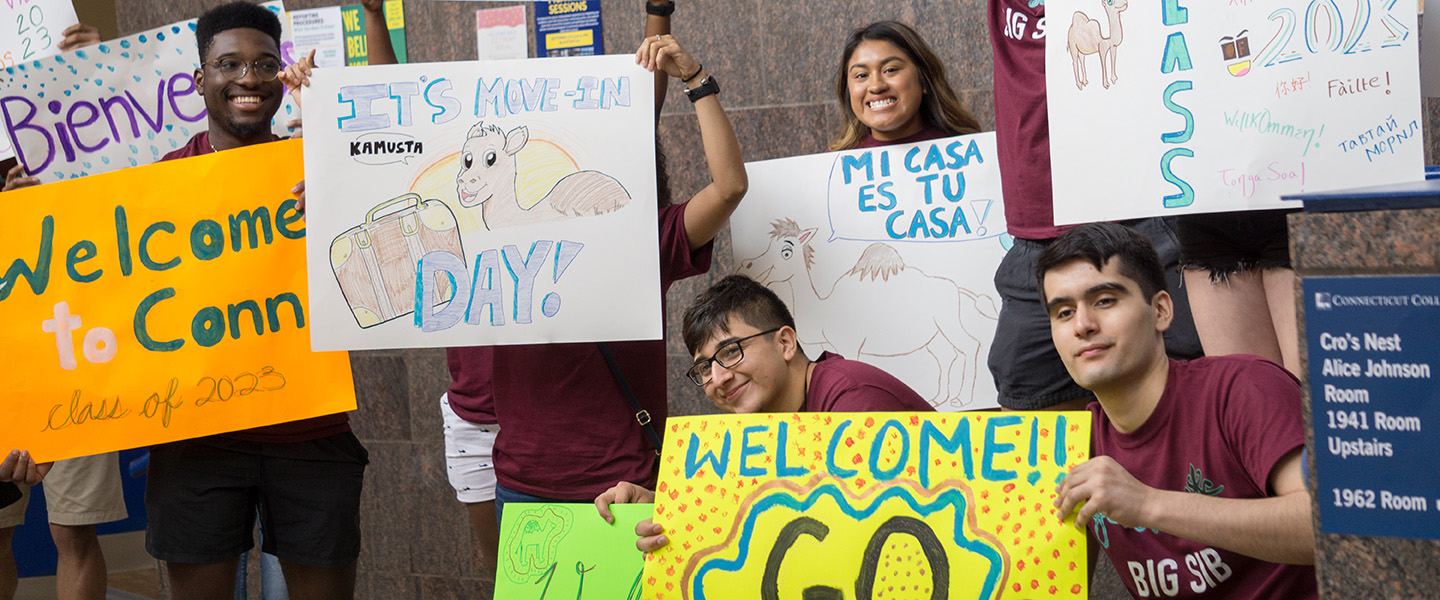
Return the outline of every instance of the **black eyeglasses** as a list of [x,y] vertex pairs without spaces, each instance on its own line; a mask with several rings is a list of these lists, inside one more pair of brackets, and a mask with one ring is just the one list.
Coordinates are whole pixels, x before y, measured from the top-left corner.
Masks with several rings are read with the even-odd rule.
[[236,58],[227,57],[203,63],[207,65],[214,66],[222,75],[233,81],[243,78],[253,66],[254,71],[259,79],[263,82],[268,82],[276,79],[283,68],[281,61],[271,58],[262,58],[252,63]]
[[702,359],[695,363],[686,373],[689,379],[698,386],[704,387],[711,379],[712,369],[712,363],[718,363],[723,367],[729,369],[737,365],[744,357],[742,343],[751,339],[779,331],[782,328],[778,327],[729,342],[720,347],[709,359]]

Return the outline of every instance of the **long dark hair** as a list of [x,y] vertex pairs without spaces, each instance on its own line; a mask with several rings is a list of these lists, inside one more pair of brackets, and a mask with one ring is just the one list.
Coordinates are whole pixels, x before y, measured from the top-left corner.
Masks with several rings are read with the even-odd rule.
[[830,142],[830,150],[842,150],[856,147],[871,130],[861,122],[850,107],[848,81],[849,62],[859,44],[870,40],[890,42],[906,53],[920,72],[922,89],[927,92],[922,99],[919,115],[925,124],[949,135],[959,135],[980,132],[980,124],[964,107],[951,87],[942,61],[918,33],[908,25],[895,21],[880,21],[856,30],[851,34],[843,49],[836,80],[836,92],[844,121],[842,132]]

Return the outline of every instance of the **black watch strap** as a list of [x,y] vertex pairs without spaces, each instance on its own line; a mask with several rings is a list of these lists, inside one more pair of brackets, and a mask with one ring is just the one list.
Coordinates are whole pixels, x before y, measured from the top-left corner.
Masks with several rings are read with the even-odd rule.
[[686,88],[685,93],[689,100],[693,103],[700,99],[713,94],[717,94],[720,90],[719,84],[713,75],[707,75],[707,77],[701,81],[699,85],[693,88]]
[[658,5],[650,2],[646,2],[645,7],[647,14],[657,16],[668,17],[675,11],[675,2],[671,0],[664,4]]

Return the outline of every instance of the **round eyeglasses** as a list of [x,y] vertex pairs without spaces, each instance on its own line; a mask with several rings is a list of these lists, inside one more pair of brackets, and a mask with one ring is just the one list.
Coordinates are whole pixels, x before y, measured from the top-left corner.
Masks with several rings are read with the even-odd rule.
[[710,358],[698,360],[686,373],[688,378],[698,386],[702,387],[709,383],[713,370],[712,366],[715,362],[728,369],[735,367],[744,357],[742,343],[751,339],[779,331],[782,328],[778,327],[749,336],[730,341],[720,346]]
[[263,83],[275,80],[283,69],[281,62],[273,58],[262,58],[252,63],[236,58],[227,57],[215,60],[208,61],[202,64],[212,66],[218,70],[220,74],[233,81],[241,79],[253,68],[255,74]]

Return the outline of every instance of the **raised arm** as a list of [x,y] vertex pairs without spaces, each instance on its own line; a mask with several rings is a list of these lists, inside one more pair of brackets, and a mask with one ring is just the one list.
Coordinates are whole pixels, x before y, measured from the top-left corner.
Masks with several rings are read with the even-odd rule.
[[[684,222],[691,249],[697,249],[710,242],[724,225],[748,189],[748,181],[738,140],[716,94],[709,94],[694,102],[702,142],[712,182],[691,198],[685,212]],[[637,62],[651,71],[663,71],[678,79],[690,78],[689,88],[697,88],[711,76],[672,36],[646,37],[637,53]]]
[[[673,11],[674,2],[670,0],[647,0],[647,4],[655,9],[648,9],[645,24],[644,38],[652,38],[671,34],[671,18],[670,14],[660,15],[651,13]],[[662,70],[655,70],[654,77],[655,112],[657,123],[667,94],[668,74]]]
[[384,11],[385,0],[362,0],[366,21],[366,42],[368,57],[368,65],[396,64],[398,60],[392,43]]
[[1096,457],[1074,468],[1058,486],[1056,503],[1061,515],[1068,515],[1081,503],[1076,519],[1079,524],[1089,523],[1097,512],[1126,527],[1145,527],[1266,561],[1289,564],[1314,564],[1314,544],[1309,495],[1304,489],[1298,447],[1279,461],[1270,474],[1269,483],[1273,496],[1253,499],[1221,498],[1202,494],[1156,489],[1141,483],[1110,457]]

